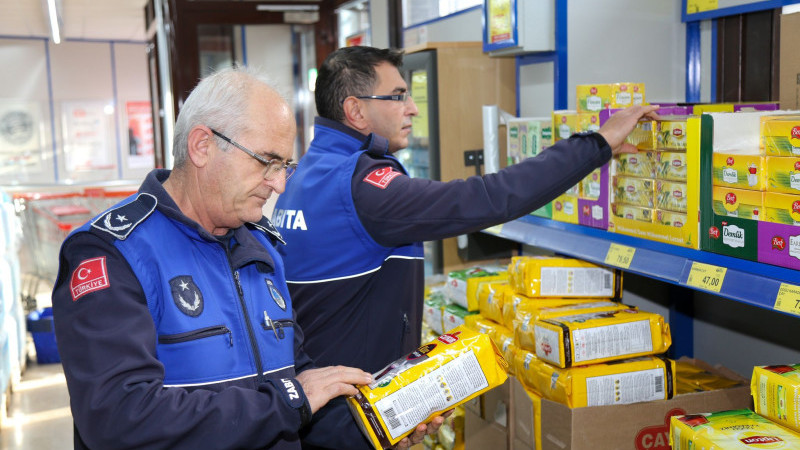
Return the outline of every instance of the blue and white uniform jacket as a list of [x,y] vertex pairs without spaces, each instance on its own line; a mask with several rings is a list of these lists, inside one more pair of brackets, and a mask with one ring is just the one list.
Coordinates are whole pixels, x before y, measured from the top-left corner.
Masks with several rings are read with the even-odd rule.
[[183,215],[161,185],[170,172],[158,169],[150,173],[138,193],[73,232],[61,247],[59,275],[53,294],[55,332],[71,399],[76,448],[259,448],[300,449],[300,438],[338,448],[368,448],[341,398],[311,417],[309,402],[294,375],[314,365],[302,349],[303,334],[295,323],[281,258],[273,246],[282,239],[267,220],[237,228],[220,240]]
[[288,244],[279,248],[285,262],[287,279],[299,323],[306,334],[305,349],[318,365],[340,364],[362,368],[373,373],[419,346],[423,304],[424,268],[420,243],[473,232],[520,217],[552,200],[610,159],[612,151],[602,136],[596,133],[577,135],[559,142],[537,156],[492,174],[445,182],[409,177],[401,163],[388,153],[388,141],[377,135],[365,136],[340,123],[319,117],[315,121],[314,139],[276,205],[272,220]]

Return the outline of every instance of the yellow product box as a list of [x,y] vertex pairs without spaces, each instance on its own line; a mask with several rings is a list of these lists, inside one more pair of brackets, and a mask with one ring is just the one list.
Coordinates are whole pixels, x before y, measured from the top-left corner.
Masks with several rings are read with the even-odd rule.
[[763,193],[764,203],[764,215],[761,220],[769,222],[791,225],[796,225],[800,224],[800,195],[765,192]]
[[788,365],[756,366],[751,377],[751,390],[754,401],[755,412],[779,424],[800,432],[800,364]]
[[648,208],[615,203],[610,205],[613,216],[634,220],[645,222],[653,222],[654,212],[654,208]]
[[588,313],[540,319],[535,322],[534,331],[536,354],[538,358],[562,368],[578,365],[591,364],[665,352],[671,344],[671,338],[669,326],[661,315],[634,309],[625,309],[616,311]]
[[601,110],[610,108],[612,101],[612,84],[586,84],[586,85],[576,85],[577,103],[577,108],[578,112],[597,112]]
[[619,176],[613,176],[613,189],[614,197],[611,202],[628,204],[629,205],[650,208],[654,208],[655,181],[654,179]]
[[552,141],[555,142],[563,139],[567,139],[573,134],[578,132],[579,117],[577,111],[571,110],[558,110],[552,112]]
[[666,180],[687,182],[687,155],[685,151],[660,151],[656,153],[656,178]]
[[626,82],[624,83],[616,83],[612,84],[611,97],[611,108],[623,108],[635,105],[643,105],[645,101],[645,83],[632,83]]
[[447,282],[444,289],[444,293],[451,303],[457,304],[465,308],[469,311],[478,311],[479,307],[477,295],[477,289],[480,283],[490,281],[507,280],[508,276],[505,271],[505,267],[500,266],[496,267],[473,267],[461,270],[448,272]]
[[503,304],[505,300],[506,292],[510,292],[509,283],[508,278],[503,280],[489,281],[479,283],[476,294],[478,298],[479,310],[482,316],[499,323],[502,323]]
[[645,119],[647,120],[640,120],[629,135],[627,136],[626,141],[641,150],[652,150],[657,148],[657,142],[656,133],[658,129],[658,125],[657,121]]
[[800,449],[800,435],[789,430],[747,409],[741,409],[707,413],[671,416],[670,421],[670,442],[672,450],[724,450],[747,449]]
[[514,342],[517,347],[527,350],[536,351],[534,330],[536,321],[542,319],[570,315],[599,312],[615,311],[628,308],[629,307],[619,302],[607,301],[591,301],[586,302],[563,304],[555,306],[544,306],[536,307],[536,305],[527,306],[523,309],[520,309],[513,323],[513,328]]
[[656,180],[656,208],[659,209],[683,213],[687,212],[687,185],[686,183],[663,180]]
[[602,170],[601,168],[597,168],[579,182],[580,188],[579,199],[592,200],[598,200],[601,193],[601,178]]
[[715,103],[713,104],[701,104],[693,105],[692,110],[692,115],[700,115],[704,113],[721,112],[734,112],[734,103]]
[[614,159],[614,166],[617,175],[645,178],[653,178],[656,176],[657,158],[657,152],[651,151],[640,151],[637,153],[625,153],[617,155]]
[[753,190],[760,191],[765,189],[766,185],[766,161],[765,157],[756,155],[736,155],[720,153],[714,153],[712,157],[712,182],[714,186],[719,186]]
[[507,378],[506,371],[508,364],[489,337],[464,327],[459,327],[420,347],[406,356],[395,361],[374,375],[375,381],[367,386],[358,386],[358,394],[347,399],[357,423],[376,449],[388,449],[413,432],[418,424],[426,423],[442,413],[466,402],[504,383]]
[[580,112],[578,115],[578,121],[577,132],[597,132],[600,128],[599,112]]
[[572,195],[562,194],[552,201],[552,219],[557,221],[576,224],[579,224],[578,205],[578,195]]
[[647,356],[611,362],[567,368],[558,368],[538,358],[529,352],[517,352],[514,362],[516,375],[523,383],[538,392],[546,399],[563,404],[571,408],[579,408],[591,406],[617,405],[671,399],[675,393],[674,361],[661,356]]
[[538,310],[543,307],[552,307],[569,305],[588,302],[597,302],[598,298],[532,298],[516,293],[508,292],[503,307],[503,325],[511,329],[514,327],[514,322],[518,313]]
[[657,141],[657,148],[662,149],[686,149],[687,144],[686,140],[687,128],[687,119],[661,120],[657,123],[659,127],[656,135]]
[[766,116],[762,118],[761,127],[762,141],[764,146],[766,155],[771,156],[796,156],[800,155],[800,115],[795,116]]
[[788,157],[766,156],[766,176],[767,180],[766,187],[766,191],[791,194],[800,194],[800,158],[796,157]]
[[764,206],[764,197],[762,192],[749,190],[713,186],[712,191],[712,206],[715,214],[723,216],[738,217],[755,220],[764,220],[763,216]]
[[517,272],[516,283],[512,283],[512,287],[516,292],[529,297],[597,297],[613,298],[619,294],[621,287],[615,271],[583,260],[561,257],[532,256],[514,259],[511,264]]
[[678,228],[683,227],[687,222],[687,214],[664,210],[655,209],[654,222],[658,224],[668,226],[672,226]]

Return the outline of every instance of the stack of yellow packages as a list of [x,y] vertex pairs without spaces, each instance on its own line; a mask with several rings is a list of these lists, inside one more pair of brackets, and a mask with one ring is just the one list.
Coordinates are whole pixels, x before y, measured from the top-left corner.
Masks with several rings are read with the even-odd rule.
[[[513,327],[515,352],[512,366],[517,377],[527,389],[532,398],[544,398],[573,407],[621,404],[671,398],[674,392],[674,361],[658,355],[666,351],[671,343],[669,327],[660,315],[639,310],[611,300],[619,297],[621,290],[621,277],[614,271],[582,261],[559,258],[513,258],[509,270],[509,279],[515,293],[510,296],[514,311]],[[556,292],[562,297],[554,300],[541,294]],[[503,316],[506,321],[512,315],[508,309]],[[597,292],[603,295],[592,298]]]
[[671,417],[670,438],[673,449],[679,450],[696,448],[713,449],[800,449],[800,364],[788,365],[755,366],[751,380],[751,392],[754,400],[755,412],[748,409]]

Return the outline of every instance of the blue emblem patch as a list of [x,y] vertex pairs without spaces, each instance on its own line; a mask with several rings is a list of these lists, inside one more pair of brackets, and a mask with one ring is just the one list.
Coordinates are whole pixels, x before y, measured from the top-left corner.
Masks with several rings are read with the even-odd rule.
[[192,277],[187,275],[182,275],[174,278],[169,281],[174,302],[180,311],[192,317],[197,317],[202,313],[204,304],[202,293],[193,281]]
[[284,311],[286,311],[286,303],[283,297],[280,292],[274,284],[271,279],[265,279],[267,286],[271,296],[278,306]]

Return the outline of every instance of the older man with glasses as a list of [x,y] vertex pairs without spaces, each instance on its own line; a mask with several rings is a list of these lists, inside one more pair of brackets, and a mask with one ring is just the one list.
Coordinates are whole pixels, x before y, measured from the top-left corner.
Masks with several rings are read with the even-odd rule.
[[305,349],[318,364],[342,364],[374,372],[420,345],[424,274],[422,242],[473,232],[520,217],[551,201],[619,152],[636,150],[623,142],[641,116],[654,116],[655,106],[633,107],[616,114],[596,133],[580,134],[559,142],[539,156],[492,174],[448,182],[411,178],[393,153],[407,146],[413,117],[419,112],[398,69],[402,64],[402,52],[368,47],[345,47],[330,54],[319,70],[314,94],[319,115],[315,122],[314,139],[276,205],[273,220],[289,244],[280,250],[286,262],[287,280],[297,313],[297,320],[307,334]]
[[[302,349],[303,333],[295,322],[291,300],[285,281],[283,261],[276,250],[284,241],[261,212],[270,195],[282,192],[296,165],[291,162],[296,126],[290,106],[256,73],[232,68],[203,79],[183,104],[175,126],[174,169],[151,171],[137,193],[73,232],[62,245],[58,278],[53,294],[55,331],[69,391],[75,428],[74,448],[222,449],[229,448],[300,449],[300,436],[308,442],[335,448],[370,448],[340,396],[356,394],[355,384],[369,384],[373,378],[362,370],[341,366],[317,368]],[[405,448],[437,429],[441,419],[430,428],[422,426],[400,444]]]

